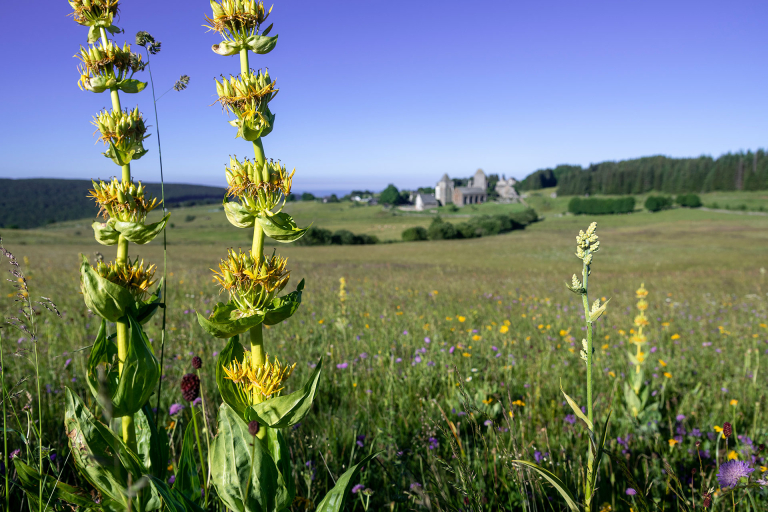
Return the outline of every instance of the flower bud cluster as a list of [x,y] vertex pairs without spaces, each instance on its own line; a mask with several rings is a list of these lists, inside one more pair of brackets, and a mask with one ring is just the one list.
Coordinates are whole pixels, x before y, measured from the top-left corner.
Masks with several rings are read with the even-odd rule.
[[243,136],[243,130],[249,130],[256,137],[264,136],[271,131],[274,116],[268,108],[268,104],[276,95],[278,91],[267,70],[263,72],[260,70],[256,72],[250,71],[236,77],[231,75],[229,79],[222,77],[221,81],[216,80],[216,85],[218,101],[223,108],[237,117],[236,125],[241,129],[237,136]]
[[74,11],[72,15],[75,21],[79,24],[85,26],[102,26],[106,28],[111,25],[115,15],[118,13],[118,0],[70,0],[68,2]]
[[[219,33],[226,39],[232,41],[243,41],[249,36],[258,34],[260,25],[264,23],[271,13],[272,7],[267,10],[262,1],[248,0],[211,0],[210,4],[213,12],[213,18],[205,17],[210,24],[206,26]],[[271,24],[262,34],[267,35],[271,28]]]
[[141,182],[136,183],[130,182],[124,183],[115,178],[108,182],[101,181],[97,182],[92,181],[93,187],[89,192],[89,196],[95,200],[100,206],[100,214],[105,218],[112,218],[124,222],[144,222],[148,213],[158,206],[157,198],[146,198],[145,189]]
[[98,262],[93,268],[101,277],[127,289],[138,300],[144,299],[149,293],[150,287],[155,283],[154,276],[156,269],[154,264],[145,266],[144,261],[137,258],[131,262],[130,258],[127,263],[113,262],[106,263],[102,261]]
[[256,162],[245,158],[242,163],[235,158],[230,157],[230,164],[226,168],[226,177],[228,185],[227,195],[231,197],[238,197],[246,208],[253,213],[257,214],[265,211],[273,214],[281,211],[291,190],[292,180],[295,170],[288,174],[285,166],[278,161],[267,161],[261,166]]
[[146,125],[137,106],[135,109],[118,111],[108,110],[101,111],[92,122],[101,134],[99,140],[107,144],[113,144],[119,151],[128,152],[133,151],[141,155],[146,152],[143,146],[143,140],[148,138]]
[[255,365],[247,353],[242,362],[234,360],[227,366],[222,367],[226,379],[233,381],[236,385],[241,402],[248,405],[256,405],[278,393],[283,389],[283,384],[291,375],[297,363],[292,365],[282,364],[275,357],[274,362],[270,362],[267,354],[264,365]]
[[592,254],[598,252],[600,243],[596,232],[596,222],[591,223],[586,232],[580,231],[578,236],[576,237],[577,245],[576,256],[581,259],[588,267],[592,261]]
[[221,260],[218,272],[214,271],[214,278],[221,287],[229,292],[230,297],[237,307],[241,318],[258,313],[273,300],[282,289],[287,285],[291,272],[286,269],[287,260],[274,254],[270,257],[264,257],[262,261],[253,255],[251,251],[245,252],[229,249],[228,258]]
[[126,77],[128,72],[134,73],[143,70],[146,64],[142,62],[142,56],[131,52],[131,46],[125,42],[122,48],[110,40],[104,43],[90,45],[87,49],[81,46],[79,53],[75,55],[83,64],[79,69],[81,76],[77,84],[81,90],[89,90],[92,78],[101,77],[108,80],[113,79],[119,81]]

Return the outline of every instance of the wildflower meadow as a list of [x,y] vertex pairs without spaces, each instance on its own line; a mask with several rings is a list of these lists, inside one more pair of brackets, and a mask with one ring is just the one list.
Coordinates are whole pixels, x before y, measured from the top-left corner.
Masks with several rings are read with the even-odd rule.
[[[78,86],[105,99],[104,108],[92,117],[106,162],[118,177],[96,180],[84,192],[98,204],[100,219],[89,226],[95,240],[72,237],[44,242],[34,231],[3,231],[0,241],[5,288],[0,296],[0,400],[2,404],[0,510],[27,512],[62,511],[144,512],[401,511],[759,511],[768,508],[768,480],[765,359],[768,355],[767,218],[676,210],[636,213],[631,217],[554,216],[494,237],[345,246],[299,246],[309,224],[286,203],[301,173],[266,155],[276,122],[278,80],[265,69],[280,30],[267,21],[273,9],[253,0],[211,0],[205,23],[223,74],[209,85],[233,132],[232,151],[253,152],[253,157],[229,157],[222,172],[228,186],[222,205],[171,210],[132,174],[131,162],[152,155],[151,128],[161,152],[157,109],[152,124],[138,108],[123,108],[136,93],[156,97],[149,63],[162,44],[145,31],[122,43],[117,0],[70,0],[72,19],[83,31]],[[228,223],[227,230],[190,227],[175,239],[171,219],[204,215]],[[172,89],[182,92],[191,79],[184,74]]]

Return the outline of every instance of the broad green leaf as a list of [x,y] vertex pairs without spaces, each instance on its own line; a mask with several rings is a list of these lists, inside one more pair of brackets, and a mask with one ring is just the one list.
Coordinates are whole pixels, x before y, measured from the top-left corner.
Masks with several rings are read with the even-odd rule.
[[279,213],[271,216],[263,213],[256,218],[267,236],[279,242],[288,243],[299,240],[306,232],[308,228],[300,229],[291,216],[286,213]]
[[247,421],[257,420],[260,424],[275,428],[284,428],[297,424],[306,416],[310,409],[316,393],[322,366],[321,358],[309,379],[302,388],[288,395],[275,397],[256,405],[249,407],[245,412],[245,417]]
[[604,451],[608,428],[609,423],[612,412],[609,408],[608,416],[607,414],[606,420],[603,426],[601,436],[599,442],[595,459],[594,470],[591,475],[591,488],[595,489],[599,472],[599,467]]
[[270,52],[276,45],[278,36],[268,37],[264,35],[251,35],[246,40],[246,45],[248,49],[258,54],[265,54]]
[[[201,487],[197,469],[194,446],[195,440],[194,423],[190,422],[187,427],[184,436],[181,452],[176,470],[176,479],[173,486],[173,490],[185,496],[195,503],[198,503],[201,497]],[[193,408],[192,414],[196,414]]]
[[98,41],[100,37],[100,32],[99,27],[94,26],[90,26],[89,29],[87,39],[88,43],[94,43]]
[[588,418],[581,410],[577,403],[564,391],[562,387],[562,382],[560,384],[561,391],[565,397],[568,403],[576,415],[578,417],[584,421],[590,431],[594,430],[593,424]]
[[[156,388],[160,375],[159,364],[151,349],[146,335],[138,322],[137,323],[130,314],[126,316],[129,324],[128,343],[122,374],[118,372],[117,345],[106,336],[106,322],[103,320],[87,364],[88,371],[86,377],[88,385],[99,404],[114,417],[119,417],[134,414],[142,408]],[[103,376],[104,381],[100,383],[100,372]]]
[[115,322],[124,315],[128,309],[135,302],[132,294],[125,288],[102,278],[91,266],[86,256],[81,254],[81,287],[86,305],[91,310],[101,317],[111,322]]
[[274,462],[260,440],[250,435],[247,424],[243,420],[234,410],[225,403],[220,406],[218,421],[218,433],[211,444],[211,477],[219,497],[228,508],[237,512],[269,512],[276,511],[276,499],[279,492],[279,473]]
[[238,202],[236,201],[229,201],[225,198],[223,205],[227,218],[233,226],[240,228],[246,228],[253,227],[255,223],[255,216]]
[[276,510],[287,510],[291,505],[295,497],[295,484],[292,472],[292,468],[289,449],[282,433],[279,429],[268,428],[265,438],[262,442],[266,445],[266,449],[274,462],[279,473],[278,484],[279,489],[276,499]]
[[[88,507],[94,504],[90,493],[62,482],[57,482],[53,476],[49,475],[44,480],[43,495],[45,499],[51,498],[50,503],[55,507],[58,501],[62,501],[69,504],[81,507]],[[18,478],[22,488],[32,500],[36,503],[39,496],[39,489],[41,477],[38,471],[24,463],[18,457],[13,459],[14,464]]]
[[161,305],[163,284],[163,279],[161,278],[157,285],[155,292],[145,301],[135,302],[131,309],[132,315],[142,325],[147,323],[152,317]]
[[167,474],[168,457],[169,449],[169,442],[167,433],[165,429],[158,430],[155,425],[155,419],[149,404],[145,404],[135,415],[137,442],[137,453],[145,468],[148,473],[162,480],[164,479]]
[[579,508],[576,500],[572,494],[561,480],[551,472],[531,462],[519,460],[514,460],[511,462],[532,469],[538,473],[550,483],[560,494],[564,499],[569,509],[573,512],[578,512]]
[[75,465],[83,476],[107,498],[128,509],[129,504],[127,494],[129,474],[133,482],[137,482],[143,474],[143,467],[136,454],[131,451],[110,429],[95,418],[76,394],[66,387],[65,396],[65,427]]
[[193,509],[189,508],[185,503],[183,497],[169,488],[165,481],[153,476],[149,476],[149,482],[151,487],[159,496],[164,506],[163,512],[192,512]]
[[133,79],[125,79],[117,83],[117,88],[121,91],[129,94],[138,93],[144,90],[148,83]]
[[114,221],[114,230],[121,234],[129,241],[141,245],[146,244],[153,240],[165,227],[170,216],[169,212],[159,221],[155,223],[147,225],[136,222],[130,222]]
[[227,344],[219,354],[216,367],[216,381],[223,400],[242,417],[249,404],[244,402],[239,393],[237,387],[233,381],[225,378],[225,373],[222,367],[229,366],[234,361],[242,361],[244,357],[244,350],[242,346],[239,342],[239,336],[234,336],[228,340]]
[[358,463],[351,467],[337,480],[335,485],[326,495],[317,507],[316,512],[340,512],[343,508],[356,478],[360,471],[361,467],[380,454],[380,452],[369,455]]
[[97,242],[103,245],[108,246],[114,245],[118,243],[120,233],[114,229],[114,219],[109,219],[105,224],[97,221],[92,224],[92,227],[94,232],[94,236]]
[[261,324],[264,320],[264,314],[256,314],[242,318],[236,318],[237,312],[236,306],[231,302],[227,303],[217,303],[211,316],[207,319],[197,311],[198,321],[202,328],[214,337],[227,339],[250,330],[251,328]]
[[290,293],[282,297],[276,297],[272,302],[269,308],[267,308],[263,323],[266,325],[274,325],[281,322],[290,317],[296,312],[301,303],[302,292],[304,287],[304,280],[302,280],[297,287],[296,291]]

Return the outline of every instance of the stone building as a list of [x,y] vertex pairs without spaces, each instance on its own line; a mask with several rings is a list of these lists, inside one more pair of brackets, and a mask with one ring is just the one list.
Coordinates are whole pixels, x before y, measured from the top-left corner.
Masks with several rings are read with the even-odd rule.
[[453,203],[460,207],[469,204],[480,204],[487,201],[487,178],[482,169],[478,169],[473,177],[469,181],[467,187],[459,187],[454,189],[453,194]]
[[498,195],[500,200],[506,202],[513,202],[515,203],[520,201],[520,197],[515,188],[517,181],[511,177],[508,179],[502,179],[497,182],[495,186],[495,190]]
[[453,202],[454,185],[453,181],[449,178],[447,174],[444,174],[440,181],[436,184],[435,189],[435,197],[442,207]]

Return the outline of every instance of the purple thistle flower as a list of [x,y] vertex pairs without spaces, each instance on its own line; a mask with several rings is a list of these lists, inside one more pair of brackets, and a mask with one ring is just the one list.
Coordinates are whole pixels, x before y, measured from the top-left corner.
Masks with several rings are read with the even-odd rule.
[[720,465],[719,471],[717,475],[718,482],[722,488],[726,488],[735,487],[738,483],[739,479],[745,477],[749,477],[749,474],[754,471],[754,468],[750,468],[746,462],[737,460],[732,460]]
[[354,494],[356,494],[361,491],[365,488],[365,486],[361,484],[358,484],[354,486],[351,491]]
[[575,424],[576,422],[576,418],[574,414],[569,414],[565,416],[564,421],[570,424]]
[[172,485],[173,484],[174,484],[176,478],[175,475],[170,475],[172,476],[168,479],[168,483]]
[[72,360],[71,358],[68,358],[65,362],[64,368],[66,369],[70,364],[71,364]]
[[637,491],[633,488],[627,488],[625,491],[626,494],[630,496],[633,496],[637,494]]
[[181,412],[184,408],[185,407],[181,404],[179,403],[175,403],[170,406],[169,413],[170,416],[173,416]]
[[338,369],[342,369],[342,370],[347,368],[348,367],[348,363],[344,362],[344,363],[337,364],[336,366]]

